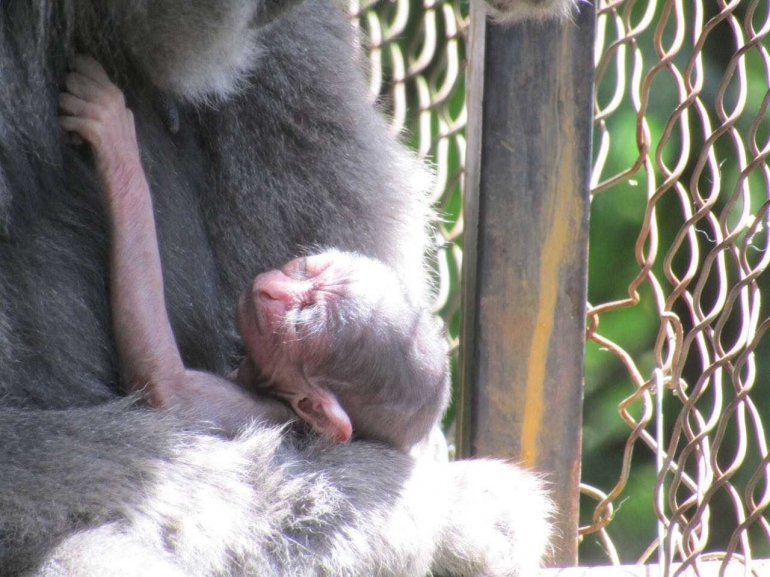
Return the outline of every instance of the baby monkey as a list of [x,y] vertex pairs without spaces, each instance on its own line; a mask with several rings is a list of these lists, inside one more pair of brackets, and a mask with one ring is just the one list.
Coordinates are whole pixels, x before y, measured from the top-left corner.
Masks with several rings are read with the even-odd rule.
[[131,391],[142,391],[151,406],[176,409],[198,419],[210,421],[231,435],[254,419],[281,425],[295,418],[287,404],[318,433],[334,441],[347,442],[351,436],[379,440],[406,451],[427,437],[442,413],[447,400],[449,376],[445,341],[436,319],[416,303],[391,269],[376,260],[336,250],[292,260],[281,269],[259,274],[237,302],[237,326],[248,355],[229,378],[185,368],[170,325],[164,301],[162,273],[150,191],[140,160],[133,116],[120,89],[112,83],[100,63],[87,56],[75,56],[59,99],[61,128],[90,142],[110,226],[110,286],[114,329],[123,380]]

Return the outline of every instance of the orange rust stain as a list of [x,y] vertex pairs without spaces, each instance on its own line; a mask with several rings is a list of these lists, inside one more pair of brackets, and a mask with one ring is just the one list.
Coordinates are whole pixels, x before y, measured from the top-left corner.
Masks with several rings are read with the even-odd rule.
[[[535,467],[538,456],[538,441],[543,424],[545,399],[544,392],[549,346],[554,324],[558,294],[561,264],[574,256],[570,254],[575,243],[576,217],[579,223],[580,208],[574,200],[574,175],[568,167],[572,166],[569,158],[560,158],[559,163],[560,169],[557,181],[557,191],[553,198],[554,209],[545,215],[542,224],[547,233],[543,246],[539,282],[538,312],[527,364],[527,370],[523,426],[521,436],[521,459],[524,466]],[[566,157],[572,151],[564,151]]]

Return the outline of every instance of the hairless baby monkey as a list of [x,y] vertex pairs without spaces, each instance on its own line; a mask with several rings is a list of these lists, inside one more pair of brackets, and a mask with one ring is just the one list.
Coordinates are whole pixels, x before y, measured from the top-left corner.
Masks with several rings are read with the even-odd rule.
[[431,315],[409,300],[407,291],[390,269],[378,261],[349,253],[331,251],[294,260],[281,269],[261,274],[241,298],[238,307],[238,325],[248,353],[238,372],[241,384],[255,383],[288,401],[298,414],[320,432],[343,441],[349,438],[351,429],[361,437],[382,440],[405,450],[426,437],[443,410],[448,391],[448,368],[445,342],[439,325]]
[[66,91],[60,95],[61,127],[91,143],[111,227],[110,260],[113,321],[123,379],[132,391],[143,390],[151,406],[180,409],[194,417],[211,421],[231,434],[255,418],[281,425],[294,417],[285,404],[270,397],[285,400],[301,418],[326,437],[343,443],[354,435],[382,441],[406,450],[427,436],[445,407],[448,391],[448,370],[445,344],[438,322],[412,302],[395,273],[379,261],[335,250],[295,259],[281,269],[259,274],[237,303],[237,324],[248,355],[230,378],[185,369],[166,313],[161,266],[150,192],[140,161],[133,117],[121,93],[98,62],[88,56],[76,56],[66,80]]

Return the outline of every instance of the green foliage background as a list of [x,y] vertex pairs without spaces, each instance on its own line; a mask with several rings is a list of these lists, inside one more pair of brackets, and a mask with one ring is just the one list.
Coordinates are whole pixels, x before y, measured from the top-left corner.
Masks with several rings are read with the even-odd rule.
[[[641,269],[634,256],[634,246],[641,228],[646,203],[647,183],[642,170],[629,179],[596,196],[591,207],[588,298],[593,305],[627,297],[629,284]],[[636,389],[623,366],[614,355],[589,341],[586,346],[583,445],[583,481],[607,492],[617,483],[625,444],[630,430],[618,416],[618,403]],[[639,441],[634,452],[632,476],[616,506],[616,513],[608,530],[623,562],[634,563],[656,536],[656,519],[651,505],[656,474],[654,454]],[[599,333],[622,346],[633,357],[644,378],[651,378],[654,365],[653,350],[660,323],[650,288],[643,285],[638,306],[602,316]],[[680,101],[670,76],[663,71],[652,84],[646,118],[651,132],[651,157],[658,151],[668,167],[674,165],[682,147],[677,134],[660,150],[658,146],[665,125]],[[730,26],[725,22],[714,29],[703,48],[705,85],[700,98],[708,108],[713,128],[720,125],[715,112],[717,90],[737,46]],[[619,173],[631,166],[639,154],[636,139],[637,116],[628,97],[607,123],[613,144],[602,178]],[[662,266],[668,247],[684,223],[683,213],[672,189],[656,205],[661,244],[653,271],[668,293]],[[764,63],[755,50],[746,55],[749,91],[746,111],[735,125],[744,138],[769,88]],[[724,550],[737,523],[726,493],[719,491],[712,501],[711,538],[707,550]],[[723,184],[715,212],[721,213],[738,180],[739,168],[735,148],[724,135],[715,144]],[[770,367],[767,341],[757,348],[759,372],[752,396],[766,423],[770,423]],[[659,2],[652,26],[635,41],[645,59],[643,70],[646,74],[659,60],[652,41],[656,23],[660,20],[664,3]],[[693,139],[691,155],[680,181],[688,188],[694,165],[704,143],[697,120],[691,111],[690,128]],[[607,563],[607,557],[596,535],[585,538],[580,549],[581,564]],[[767,183],[757,171],[749,179],[753,214],[770,196]],[[607,103],[618,79],[609,73],[596,88],[598,102]],[[735,480],[741,487],[759,464],[758,455],[750,453]],[[667,436],[682,404],[669,394],[664,413]],[[683,49],[673,62],[682,72],[692,54],[693,38],[689,31]],[[691,351],[683,378],[690,384],[695,383],[700,373],[695,351]],[[674,257],[674,270],[683,271],[691,257],[685,244]],[[581,505],[581,523],[589,523],[596,502],[585,498]],[[756,557],[768,556],[767,538],[757,538],[751,543]],[[724,99],[727,109],[733,107],[738,94],[735,80],[729,86]],[[669,24],[662,32],[662,45],[670,47],[676,28]],[[767,141],[770,119],[765,115],[759,133],[760,148]],[[704,2],[705,22],[718,13],[717,3]],[[647,3],[634,4],[631,21],[638,22]],[[766,19],[768,6],[760,7],[754,18],[755,26]],[[688,4],[684,7],[685,25],[692,28],[693,14]],[[715,244],[701,237],[701,259]],[[749,3],[744,1],[735,13],[740,22],[745,16]],[[704,301],[712,299],[717,285],[709,284]],[[684,319],[687,309],[677,304],[674,311]],[[770,290],[767,278],[759,279],[762,290]],[[764,232],[754,240],[758,246],[764,245]],[[595,132],[594,151],[596,155],[599,133]],[[632,66],[630,51],[625,64]],[[731,319],[734,331],[738,320]],[[728,221],[738,215],[729,214]]]

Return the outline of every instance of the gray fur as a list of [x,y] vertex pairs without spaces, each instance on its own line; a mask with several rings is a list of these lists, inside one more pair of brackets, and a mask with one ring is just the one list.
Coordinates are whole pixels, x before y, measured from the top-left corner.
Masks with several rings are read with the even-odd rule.
[[[416,575],[531,575],[547,540],[547,500],[538,481],[513,466],[492,462],[434,464],[374,444],[307,445],[258,424],[233,441],[167,412],[138,409],[120,395],[107,292],[107,225],[87,150],[67,147],[56,123],[56,100],[68,57],[80,49],[97,57],[124,91],[136,119],[143,160],[154,198],[169,314],[186,366],[224,374],[236,367],[242,353],[233,326],[235,298],[257,273],[274,268],[317,245],[335,247],[379,258],[394,268],[419,302],[427,290],[422,255],[426,240],[428,174],[401,145],[388,137],[385,123],[368,104],[348,21],[327,0],[309,0],[269,23],[260,22],[259,2],[229,0],[0,0],[0,329],[0,565],[3,575]],[[175,97],[179,128],[175,135],[166,130],[169,118],[157,105],[166,94]]]
[[[366,575],[421,576],[431,569],[440,575],[527,575],[536,568],[548,530],[546,501],[532,498],[542,491],[539,481],[515,468],[489,460],[446,464],[420,461],[380,445],[360,443],[341,445],[316,441],[302,445],[274,430],[251,428],[234,440],[224,440],[190,425],[165,412],[132,408],[124,401],[96,408],[49,412],[3,411],[0,422],[3,431],[11,431],[4,441],[4,460],[0,475],[3,546],[24,545],[18,551],[1,550],[5,575],[40,564],[39,575],[124,575],[156,564],[159,576],[172,567],[185,575]],[[95,571],[108,551],[120,552],[139,550],[112,568]]]

